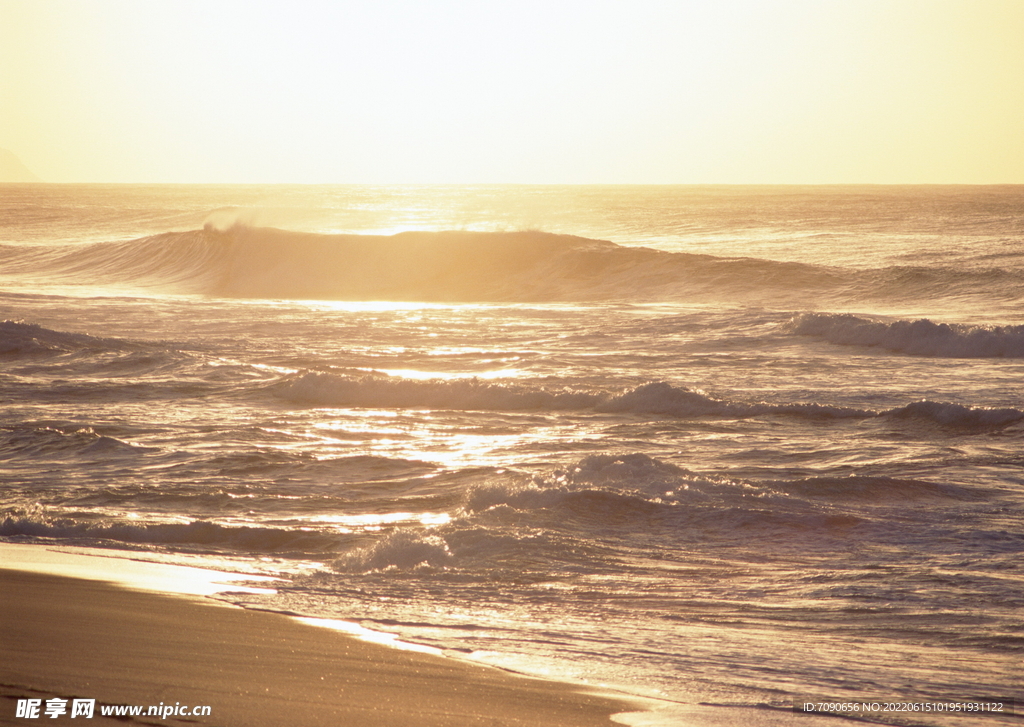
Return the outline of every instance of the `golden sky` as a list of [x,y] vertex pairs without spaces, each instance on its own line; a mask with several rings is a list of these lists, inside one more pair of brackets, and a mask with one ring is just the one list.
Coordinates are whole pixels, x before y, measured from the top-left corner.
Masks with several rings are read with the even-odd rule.
[[0,148],[10,149],[41,178],[55,182],[544,183],[1024,183],[1024,0],[512,0],[322,0],[0,0]]

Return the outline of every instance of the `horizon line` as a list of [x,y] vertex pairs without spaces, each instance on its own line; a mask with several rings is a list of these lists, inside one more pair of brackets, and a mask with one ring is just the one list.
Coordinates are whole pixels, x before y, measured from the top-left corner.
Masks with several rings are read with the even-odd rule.
[[213,182],[149,181],[75,181],[53,182],[40,180],[36,181],[0,181],[0,185],[13,186],[210,186],[323,186],[460,187],[975,187],[1024,186],[1024,181],[1018,182],[322,182],[266,181],[256,182],[222,181]]

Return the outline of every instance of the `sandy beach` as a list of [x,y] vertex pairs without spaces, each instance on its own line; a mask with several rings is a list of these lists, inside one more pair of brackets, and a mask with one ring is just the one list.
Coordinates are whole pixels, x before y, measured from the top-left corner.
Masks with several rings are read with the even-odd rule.
[[[300,623],[284,615],[228,607],[207,599],[135,591],[105,582],[24,570],[2,569],[0,579],[0,724],[31,724],[36,720],[16,717],[18,699],[41,698],[40,717],[47,724],[80,723],[69,716],[73,699],[96,699],[94,724],[102,724],[100,705],[125,705],[154,706],[210,706],[210,716],[141,716],[128,723],[268,726],[295,725],[439,725],[595,726],[612,724],[609,715],[637,708],[624,701],[583,693],[572,685],[528,678],[450,658],[375,645],[326,629]],[[66,698],[68,714],[47,719],[46,699]]]

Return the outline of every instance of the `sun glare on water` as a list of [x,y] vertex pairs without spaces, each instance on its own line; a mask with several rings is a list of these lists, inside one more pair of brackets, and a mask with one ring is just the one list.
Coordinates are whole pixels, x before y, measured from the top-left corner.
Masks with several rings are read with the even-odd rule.
[[409,369],[383,369],[373,369],[373,371],[394,377],[422,381],[428,381],[432,380],[443,381],[468,380],[474,379],[489,380],[526,377],[529,373],[518,369],[502,369],[473,372],[454,372],[428,371]]

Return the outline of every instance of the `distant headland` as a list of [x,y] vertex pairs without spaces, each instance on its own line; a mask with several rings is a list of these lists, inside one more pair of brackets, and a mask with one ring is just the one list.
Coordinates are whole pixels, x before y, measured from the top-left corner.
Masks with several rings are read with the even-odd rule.
[[8,150],[0,148],[0,183],[19,182],[41,182],[42,180],[26,167],[14,153]]

